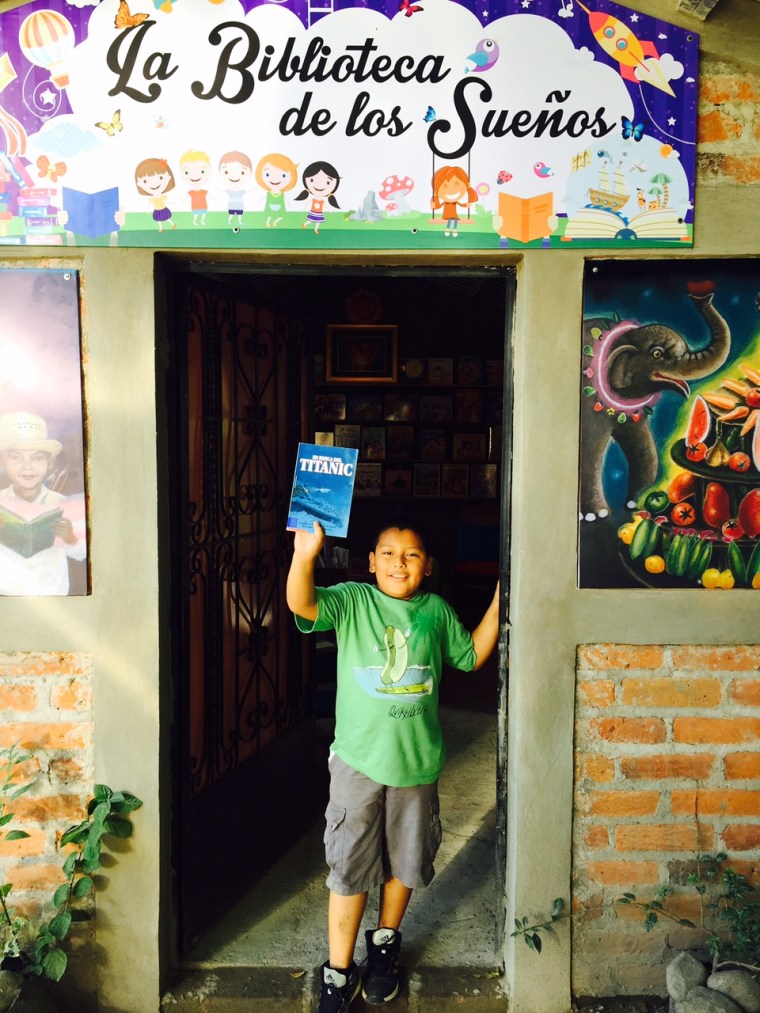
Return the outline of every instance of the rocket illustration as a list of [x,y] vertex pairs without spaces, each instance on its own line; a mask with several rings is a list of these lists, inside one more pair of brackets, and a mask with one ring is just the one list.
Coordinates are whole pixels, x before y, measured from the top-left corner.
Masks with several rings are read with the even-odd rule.
[[[591,30],[598,44],[619,63],[621,76],[627,80],[638,83],[647,83],[671,95],[675,95],[659,65],[659,54],[653,42],[641,40],[618,18],[604,13],[591,11],[578,0],[578,5],[587,13]],[[638,75],[634,73],[636,69],[640,70]]]

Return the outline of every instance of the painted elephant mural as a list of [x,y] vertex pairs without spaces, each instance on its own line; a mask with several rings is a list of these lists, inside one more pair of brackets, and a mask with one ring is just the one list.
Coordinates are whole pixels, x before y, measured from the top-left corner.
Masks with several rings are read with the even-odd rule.
[[648,420],[663,392],[671,389],[686,398],[689,394],[688,381],[704,378],[717,370],[726,362],[730,350],[731,338],[729,326],[713,304],[715,286],[708,281],[687,284],[689,298],[710,332],[708,344],[695,350],[681,333],[660,323],[643,324],[632,320],[615,320],[599,316],[584,318],[583,339],[582,459],[580,481],[580,517],[587,522],[606,517],[610,511],[603,488],[603,467],[605,454],[612,440],[617,443],[627,462],[627,507],[634,508],[638,495],[656,480],[658,468],[658,453]]

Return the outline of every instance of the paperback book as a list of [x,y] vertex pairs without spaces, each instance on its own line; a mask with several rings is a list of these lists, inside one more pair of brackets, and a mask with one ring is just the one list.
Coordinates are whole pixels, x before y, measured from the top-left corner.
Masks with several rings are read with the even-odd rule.
[[286,529],[312,531],[314,521],[318,521],[328,536],[343,537],[347,535],[355,479],[358,450],[354,448],[322,446],[300,443],[298,449]]
[[6,546],[23,557],[28,558],[52,546],[55,539],[54,525],[62,518],[63,512],[60,507],[46,507],[19,500],[3,499],[0,503],[0,543]]

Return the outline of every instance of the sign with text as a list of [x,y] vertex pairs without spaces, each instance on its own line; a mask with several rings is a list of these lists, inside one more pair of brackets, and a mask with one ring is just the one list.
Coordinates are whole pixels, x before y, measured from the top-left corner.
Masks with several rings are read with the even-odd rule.
[[0,244],[114,245],[168,248],[389,249],[544,247],[681,247],[692,242],[696,127],[698,38],[690,32],[602,0],[589,7],[574,0],[326,0],[221,0],[37,0],[0,15]]

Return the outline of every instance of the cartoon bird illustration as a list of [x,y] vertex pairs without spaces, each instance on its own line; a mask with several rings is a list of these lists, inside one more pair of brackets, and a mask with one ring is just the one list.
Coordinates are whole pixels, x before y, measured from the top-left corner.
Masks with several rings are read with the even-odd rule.
[[493,39],[487,38],[478,42],[475,51],[468,56],[466,60],[472,63],[473,67],[466,67],[465,72],[484,72],[490,69],[495,64],[499,57],[499,48],[498,43]]
[[540,178],[545,178],[554,174],[553,169],[540,160],[533,164],[533,170],[535,175]]

